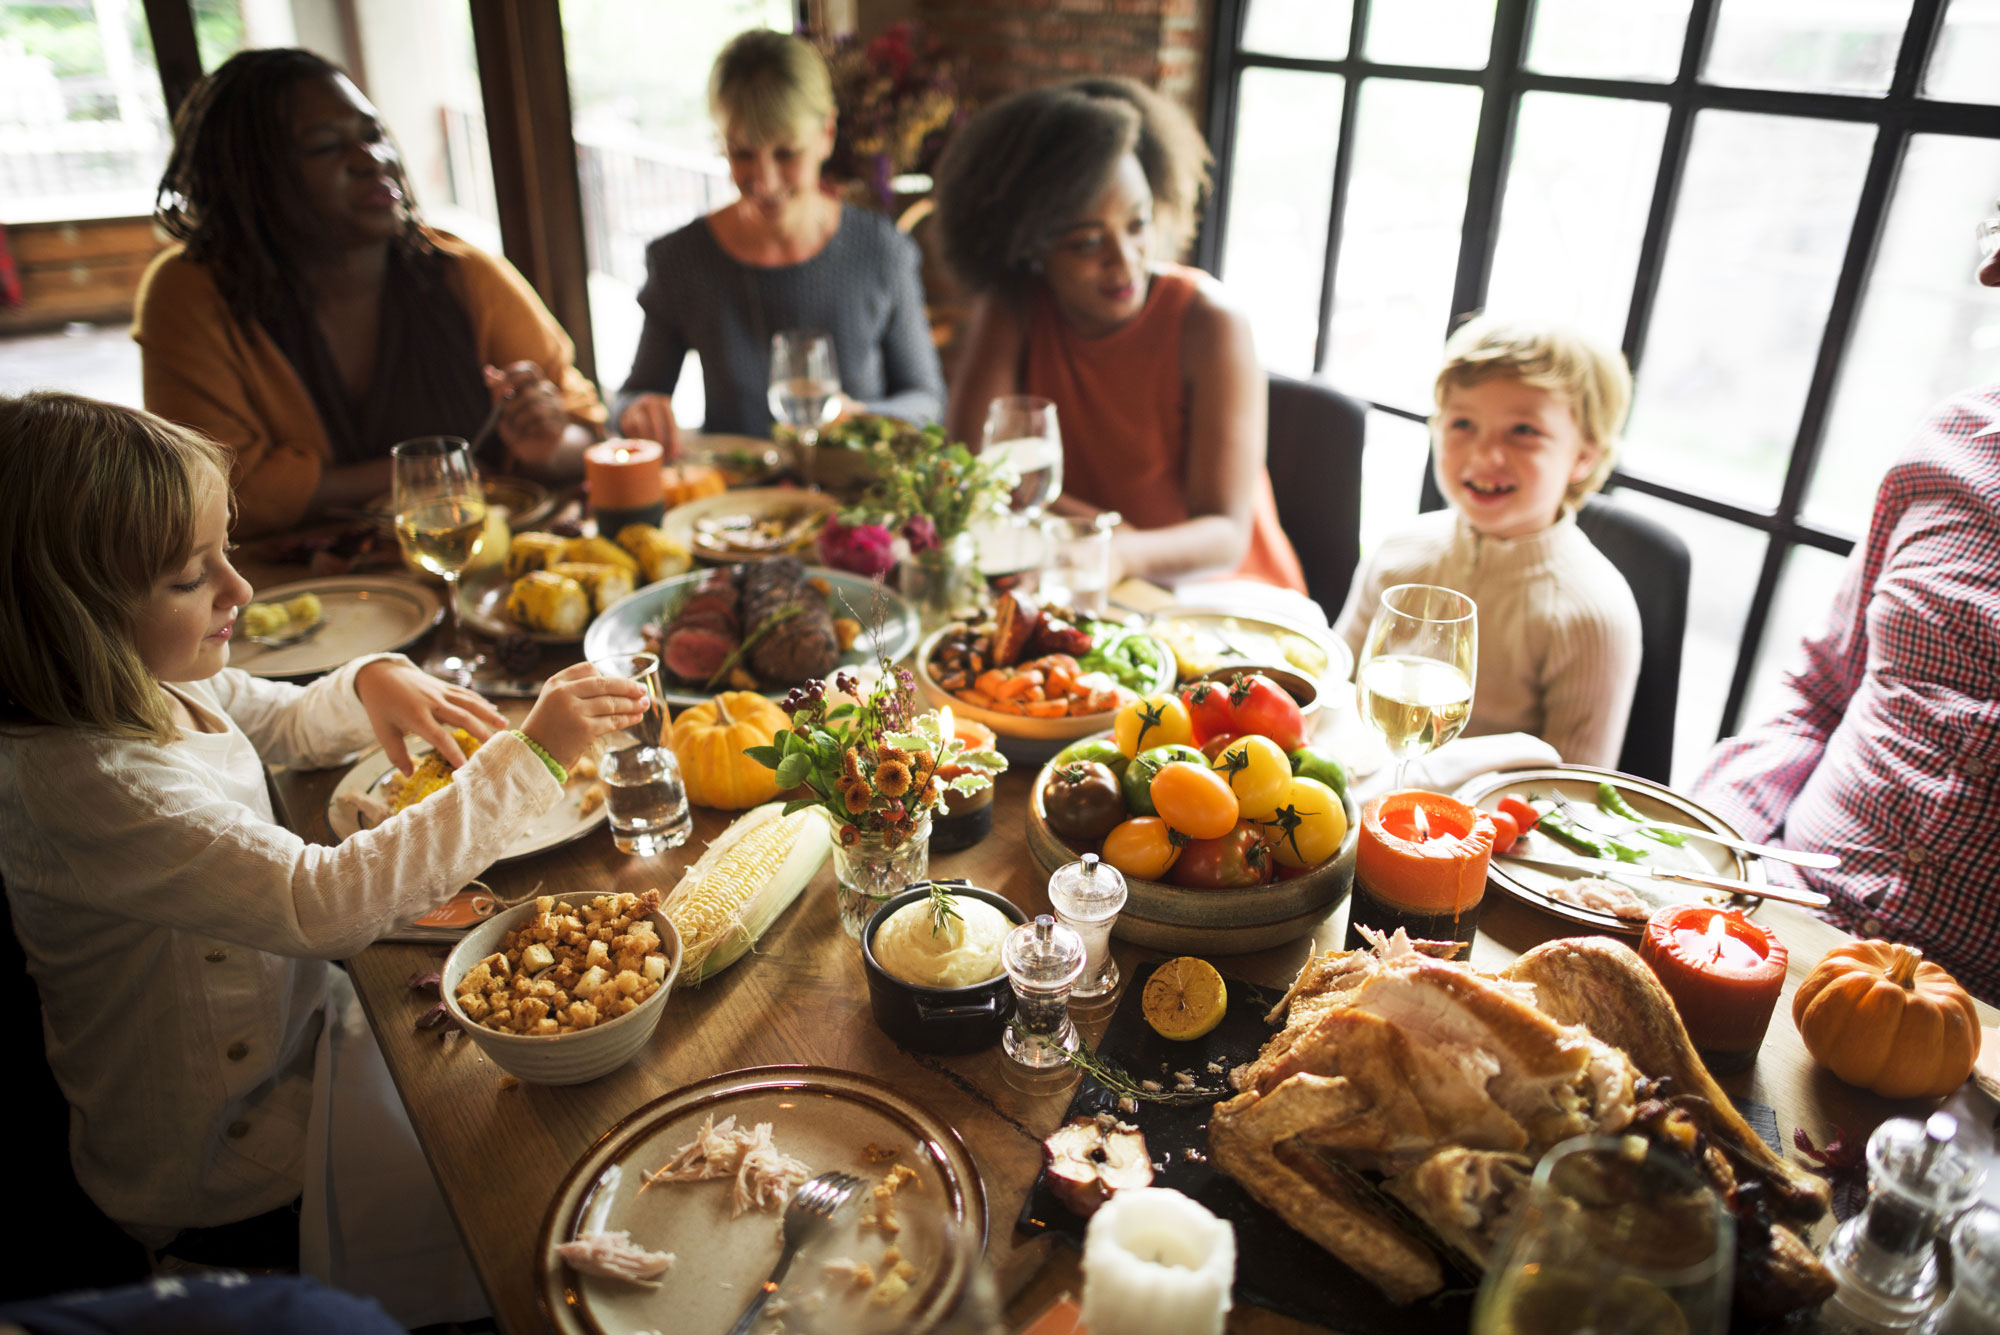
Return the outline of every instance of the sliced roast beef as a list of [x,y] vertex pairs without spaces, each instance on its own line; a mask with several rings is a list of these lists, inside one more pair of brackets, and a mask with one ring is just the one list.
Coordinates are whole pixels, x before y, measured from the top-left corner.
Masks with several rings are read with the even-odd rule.
[[753,632],[790,607],[798,610],[774,626],[756,642],[749,655],[753,672],[766,683],[789,685],[830,674],[839,661],[839,647],[826,597],[808,584],[802,561],[786,555],[747,566],[742,580],[741,622]]
[[678,679],[697,683],[706,682],[736,649],[739,640],[735,638],[704,627],[677,627],[666,636],[661,657],[668,672]]

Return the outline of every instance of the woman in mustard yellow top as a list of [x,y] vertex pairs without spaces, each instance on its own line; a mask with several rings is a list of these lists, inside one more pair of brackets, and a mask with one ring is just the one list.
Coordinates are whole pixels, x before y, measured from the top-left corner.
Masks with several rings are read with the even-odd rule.
[[524,465],[573,472],[575,452],[598,435],[605,413],[594,389],[572,366],[573,345],[520,275],[505,261],[420,223],[397,153],[370,102],[337,67],[307,50],[273,49],[238,53],[201,83],[177,116],[175,146],[160,187],[158,220],[182,243],[159,256],[141,283],[133,332],[142,349],[145,407],[231,447],[238,534],[288,528],[328,509],[364,505],[390,488],[389,450],[397,441],[423,435],[476,436],[498,402],[497,442]]

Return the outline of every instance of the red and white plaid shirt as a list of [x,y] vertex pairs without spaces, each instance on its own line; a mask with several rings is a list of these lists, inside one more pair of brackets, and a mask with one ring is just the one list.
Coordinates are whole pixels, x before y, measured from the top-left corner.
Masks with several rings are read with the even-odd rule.
[[1840,855],[1838,871],[1798,871],[1783,878],[1832,896],[1828,917],[1849,931],[1917,946],[1987,1002],[2000,1003],[2000,828],[1996,828],[1996,780],[2000,780],[2000,384],[1952,399],[1930,419],[1881,484],[1865,545],[1856,552],[1824,633],[1804,643],[1805,665],[1785,680],[1790,702],[1775,718],[1719,745],[1694,790],[1751,839]]

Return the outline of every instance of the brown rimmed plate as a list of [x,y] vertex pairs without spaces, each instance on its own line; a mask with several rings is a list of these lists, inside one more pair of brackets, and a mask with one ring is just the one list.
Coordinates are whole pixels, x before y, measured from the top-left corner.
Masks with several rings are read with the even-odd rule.
[[[1662,784],[1607,769],[1565,765],[1553,767],[1497,771],[1471,780],[1454,794],[1459,801],[1493,812],[1508,795],[1532,801],[1560,795],[1581,813],[1579,824],[1616,831],[1620,823],[1597,811],[1597,783],[1611,781],[1642,816],[1740,838],[1737,831],[1719,816]],[[1572,903],[1551,894],[1566,878],[1496,858],[1490,864],[1488,883],[1560,919],[1599,931],[1639,936],[1645,928],[1645,919],[1627,919]],[[1647,865],[1739,879],[1753,885],[1763,885],[1766,875],[1759,858],[1693,837],[1680,849],[1656,842],[1637,832],[1618,836],[1623,843],[1648,850]],[[1763,901],[1694,885],[1641,877],[1613,878],[1655,909],[1677,903],[1735,906],[1751,914]],[[1583,855],[1538,829],[1523,836],[1511,851],[1525,857],[1570,862]]]
[[539,644],[574,645],[583,641],[584,632],[562,635],[536,630],[520,625],[507,610],[507,601],[515,581],[497,567],[463,576],[457,584],[458,609],[461,620],[467,628],[494,639],[517,633]]
[[[671,1330],[680,1335],[724,1335],[777,1260],[782,1239],[779,1211],[731,1212],[731,1179],[642,1187],[646,1176],[697,1135],[706,1118],[736,1117],[739,1126],[770,1122],[775,1145],[821,1172],[838,1168],[863,1178],[864,1185],[823,1237],[800,1252],[778,1297],[798,1302],[821,1290],[827,1310],[852,1318],[849,1330],[929,1331],[951,1311],[978,1263],[986,1235],[986,1201],[978,1171],[965,1145],[946,1123],[886,1084],[855,1073],[820,1067],[778,1066],[729,1072],[688,1085],[639,1109],[607,1131],[565,1176],[544,1219],[534,1253],[537,1297],[551,1328],[565,1335],[626,1335]],[[828,1259],[866,1261],[879,1275],[889,1239],[858,1221],[873,1204],[867,1190],[895,1164],[905,1164],[919,1174],[894,1197],[903,1228],[894,1242],[917,1270],[905,1297],[884,1306],[871,1306],[872,1291],[834,1281],[824,1270]],[[590,1230],[627,1231],[635,1245],[675,1254],[676,1261],[654,1289],[576,1274],[556,1256],[556,1246]],[[870,1162],[869,1146],[898,1150],[893,1160]]]
[[294,644],[274,648],[252,644],[247,639],[231,642],[231,664],[258,678],[286,678],[316,675],[336,669],[362,655],[404,649],[426,634],[442,615],[444,605],[436,593],[413,579],[393,576],[350,575],[309,579],[255,590],[254,600],[263,603],[283,602],[310,592],[320,598],[325,622],[315,634]]

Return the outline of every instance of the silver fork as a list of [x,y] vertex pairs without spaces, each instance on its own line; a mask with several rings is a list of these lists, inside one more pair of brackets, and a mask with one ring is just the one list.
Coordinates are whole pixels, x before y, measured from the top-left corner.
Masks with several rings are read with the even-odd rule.
[[838,1171],[829,1171],[811,1179],[801,1186],[787,1206],[783,1219],[783,1247],[777,1263],[768,1279],[761,1285],[742,1314],[731,1328],[727,1335],[747,1335],[768,1300],[782,1282],[796,1253],[802,1245],[820,1232],[861,1183],[861,1178]]
[[1840,867],[1840,858],[1836,855],[1805,852],[1743,840],[1693,826],[1650,820],[1639,826],[1621,819],[1617,830],[1607,830],[1601,820],[1593,820],[1583,807],[1556,793],[1553,801],[1565,815],[1579,825],[1600,833],[1614,836],[1639,832],[1648,827],[1675,832],[1769,859],[1809,868],[1828,870]]

